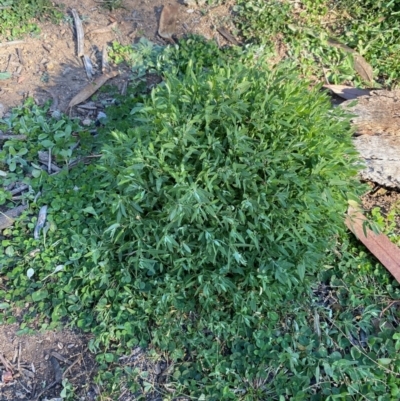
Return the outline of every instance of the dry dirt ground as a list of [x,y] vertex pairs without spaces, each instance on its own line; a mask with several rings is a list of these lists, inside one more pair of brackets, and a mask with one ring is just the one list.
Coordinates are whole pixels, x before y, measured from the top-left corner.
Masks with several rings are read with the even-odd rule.
[[94,356],[87,349],[88,337],[68,330],[58,331],[49,331],[32,335],[18,335],[19,324],[0,326],[0,369],[1,373],[0,396],[1,401],[54,399],[60,396],[62,380],[68,379],[76,389],[77,399],[94,400],[99,390],[92,380],[96,367]]
[[[27,96],[32,96],[40,103],[47,99],[52,98],[59,102],[59,109],[64,110],[73,96],[79,92],[88,82],[88,78],[82,65],[82,61],[77,57],[76,41],[74,35],[74,25],[70,10],[75,9],[81,17],[85,34],[85,53],[91,58],[97,76],[100,72],[101,51],[105,45],[109,45],[114,41],[127,45],[144,36],[157,44],[167,44],[157,33],[159,20],[162,8],[167,4],[178,4],[176,31],[177,39],[188,33],[200,34],[209,39],[215,39],[222,45],[227,42],[215,29],[223,26],[230,30],[233,26],[231,20],[231,6],[227,4],[212,8],[188,7],[174,0],[124,0],[123,7],[112,12],[101,7],[96,0],[55,0],[55,4],[62,5],[66,17],[59,27],[49,24],[41,25],[41,35],[33,38],[25,38],[24,43],[0,48],[0,71],[12,73],[12,79],[0,82],[0,102],[3,106],[3,114],[11,107],[20,104]],[[129,78],[129,71],[120,71],[120,76],[112,80],[112,84],[120,86]],[[113,28],[103,33],[89,34],[93,31],[105,28],[114,22]]]
[[[59,110],[64,111],[70,101],[89,81],[81,60],[77,56],[75,31],[70,9],[75,9],[82,20],[85,34],[85,52],[90,58],[94,66],[95,77],[101,74],[101,50],[115,41],[125,45],[132,43],[143,36],[159,45],[167,43],[157,35],[160,14],[163,6],[169,3],[178,3],[176,34],[177,39],[188,33],[200,34],[223,45],[227,42],[216,30],[222,25],[230,31],[233,27],[230,4],[214,8],[187,6],[175,0],[124,0],[123,7],[112,12],[102,8],[96,0],[54,0],[55,4],[62,6],[64,19],[60,25],[40,24],[41,32],[38,36],[24,38],[22,43],[0,48],[0,71],[12,73],[11,79],[0,81],[0,118],[7,115],[11,108],[21,104],[28,97],[33,97],[39,105],[51,98]],[[62,382],[66,380],[73,385],[75,391],[74,400],[94,400],[101,390],[93,381],[96,370],[95,356],[88,351],[89,336],[69,330],[38,332],[34,335],[17,335],[21,325],[0,325],[0,401],[29,400],[33,401],[52,400],[61,400]],[[120,365],[133,367],[149,374],[148,380],[161,384],[166,380],[168,369],[166,361],[151,362],[140,348],[134,348],[132,353],[121,358]],[[108,82],[121,88],[129,82],[130,72],[126,67],[119,66],[119,75]],[[137,396],[133,394],[121,383],[120,401],[136,400]],[[74,108],[73,113],[83,119],[91,116],[91,111],[78,111]],[[114,28],[90,35],[91,31],[105,28],[112,23]],[[147,396],[147,400],[160,400],[160,396],[155,393]]]

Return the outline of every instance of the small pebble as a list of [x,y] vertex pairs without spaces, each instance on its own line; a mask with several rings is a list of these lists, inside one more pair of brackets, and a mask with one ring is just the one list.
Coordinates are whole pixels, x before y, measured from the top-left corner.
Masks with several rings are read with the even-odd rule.
[[88,118],[86,118],[82,121],[82,125],[85,126],[90,126],[92,124],[92,120]]

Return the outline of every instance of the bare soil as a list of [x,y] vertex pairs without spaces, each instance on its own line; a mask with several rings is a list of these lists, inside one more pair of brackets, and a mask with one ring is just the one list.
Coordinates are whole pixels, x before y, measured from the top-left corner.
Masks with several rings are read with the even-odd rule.
[[[41,34],[37,37],[24,38],[24,43],[0,48],[0,71],[12,73],[12,79],[0,82],[0,114],[21,103],[28,96],[34,97],[39,104],[50,98],[59,103],[59,110],[64,111],[69,102],[89,81],[81,60],[77,56],[75,29],[70,10],[75,9],[82,20],[85,34],[84,53],[90,57],[97,75],[101,74],[101,52],[104,46],[110,45],[114,40],[126,46],[143,36],[157,44],[167,44],[158,34],[158,23],[163,6],[170,2],[166,0],[125,0],[122,8],[111,12],[100,6],[97,0],[55,0],[54,3],[63,7],[65,14],[64,21],[58,26],[51,24],[41,24]],[[217,28],[224,26],[230,32],[233,27],[230,3],[212,8],[188,7],[173,0],[169,3],[178,3],[176,18],[177,22],[175,35],[178,39],[189,33],[198,34],[210,39],[215,39],[221,45],[226,44],[226,39],[217,32]],[[123,82],[129,79],[129,71],[122,70],[119,76],[110,81],[114,85],[121,86]],[[93,31],[105,28],[113,23],[112,29],[101,33],[89,34]]]
[[[224,26],[231,33],[233,28],[230,3],[212,8],[192,6],[186,6],[175,0],[124,0],[123,7],[112,12],[102,8],[96,0],[53,0],[55,4],[63,7],[65,18],[59,26],[50,23],[40,24],[41,32],[39,36],[23,38],[23,43],[0,48],[0,72],[9,71],[13,76],[8,80],[0,81],[0,118],[7,115],[11,108],[19,105],[28,97],[33,97],[39,105],[51,99],[58,110],[65,111],[70,100],[89,83],[82,61],[77,56],[75,29],[70,10],[75,9],[82,20],[85,34],[85,52],[90,58],[94,66],[94,77],[101,75],[101,53],[104,46],[109,46],[114,40],[127,46],[143,36],[157,44],[168,44],[157,34],[159,19],[163,6],[169,3],[178,3],[175,38],[179,39],[190,32],[217,41],[220,46],[227,44],[226,39],[217,32],[217,28]],[[88,350],[89,335],[69,330],[38,332],[34,335],[19,335],[20,323],[0,325],[0,401],[24,400],[39,401],[45,400],[58,401],[63,387],[61,382],[66,379],[75,389],[73,400],[95,400],[102,389],[94,383],[96,368],[95,356]],[[165,392],[171,366],[165,361],[153,361],[146,357],[145,350],[134,348],[131,354],[121,357],[118,363],[122,366],[130,366],[146,373],[146,381],[153,384],[155,391],[145,397],[149,400],[161,400],[157,389],[163,386]],[[130,72],[127,67],[118,66],[119,74],[108,82],[120,89],[129,82]],[[126,383],[121,383],[120,401],[136,400],[138,395],[130,391]],[[72,113],[84,119],[92,116],[90,111],[79,112],[75,108]],[[90,35],[91,31],[105,28],[112,23],[114,28]],[[149,85],[157,82],[150,76]]]
[[70,330],[50,331],[33,335],[18,335],[19,324],[0,325],[0,401],[23,400],[29,400],[59,397],[62,388],[61,383],[63,379],[67,379],[75,387],[77,399],[94,400],[100,389],[93,383],[92,378],[96,370],[94,355],[89,352],[87,348],[89,336],[77,333]]

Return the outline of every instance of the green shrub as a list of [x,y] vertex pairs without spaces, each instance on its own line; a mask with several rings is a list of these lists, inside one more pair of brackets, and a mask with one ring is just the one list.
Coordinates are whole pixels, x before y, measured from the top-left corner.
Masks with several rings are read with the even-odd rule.
[[[128,307],[123,312],[114,298],[103,297],[103,303],[112,305],[108,313],[129,322],[130,328],[135,335],[170,353],[175,360],[182,362],[191,355],[199,365],[184,368],[176,377],[183,385],[188,380],[202,380],[208,384],[207,373],[211,369],[221,380],[221,389],[214,383],[208,394],[218,400],[223,394],[223,384],[245,375],[252,378],[260,377],[271,360],[273,330],[291,303],[308,293],[307,281],[321,268],[321,260],[337,234],[343,231],[343,217],[347,204],[347,192],[354,190],[355,154],[350,142],[350,131],[347,119],[339,119],[331,109],[327,97],[300,81],[293,72],[283,68],[269,73],[259,66],[244,66],[239,63],[209,69],[197,68],[190,59],[183,75],[167,74],[165,82],[131,110],[131,128],[123,132],[115,130],[113,143],[105,147],[100,165],[105,189],[97,193],[108,200],[114,218],[109,221],[104,240],[108,237],[107,256],[118,262],[118,269],[124,272],[124,284],[129,283]],[[193,394],[198,396],[206,390],[197,389]]]
[[[136,344],[151,345],[174,362],[170,386],[197,399],[218,400],[224,399],[261,400],[288,397],[307,400],[313,390],[314,375],[330,382],[324,386],[324,394],[337,394],[336,384],[343,379],[334,369],[343,349],[350,344],[345,338],[337,347],[331,339],[332,329],[321,340],[313,330],[309,317],[311,284],[322,267],[327,250],[333,247],[338,235],[344,233],[343,218],[349,195],[360,186],[353,178],[357,170],[357,159],[351,143],[348,118],[331,109],[328,97],[301,80],[288,65],[269,72],[262,60],[266,57],[249,49],[235,59],[222,55],[215,65],[195,61],[206,54],[218,54],[214,45],[196,42],[193,46],[181,47],[189,51],[176,68],[171,68],[171,60],[180,52],[177,46],[161,54],[154,66],[165,75],[164,81],[149,94],[132,94],[116,107],[107,111],[109,121],[103,131],[113,127],[112,137],[106,138],[99,163],[47,177],[43,173],[33,185],[42,188],[41,204],[49,204],[47,235],[40,241],[28,239],[23,249],[13,242],[13,266],[7,270],[8,298],[34,303],[35,307],[57,322],[67,316],[71,324],[96,334],[90,349],[114,347],[117,354]],[[104,366],[116,359],[108,350],[97,358]],[[39,246],[43,251],[31,258],[25,255]],[[21,222],[13,231],[21,237],[24,230]],[[36,274],[30,279],[25,275],[29,266]],[[337,370],[348,372],[341,363]],[[195,58],[189,49],[197,49]]]

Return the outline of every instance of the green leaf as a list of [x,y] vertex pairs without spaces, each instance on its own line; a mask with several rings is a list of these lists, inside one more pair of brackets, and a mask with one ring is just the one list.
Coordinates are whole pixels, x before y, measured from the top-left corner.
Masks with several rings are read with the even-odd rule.
[[49,296],[47,295],[49,295],[47,290],[40,290],[33,293],[32,294],[32,300],[35,302],[39,302],[43,300]]
[[378,361],[377,362],[383,365],[388,365],[394,360],[390,358],[380,358],[376,360]]
[[10,72],[0,72],[0,80],[5,80],[11,78],[11,76],[12,76]]

